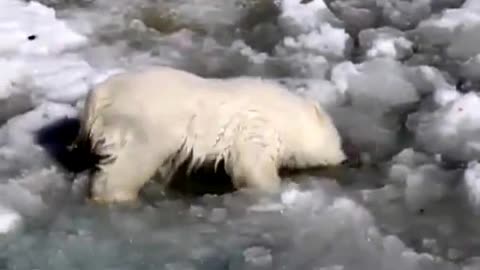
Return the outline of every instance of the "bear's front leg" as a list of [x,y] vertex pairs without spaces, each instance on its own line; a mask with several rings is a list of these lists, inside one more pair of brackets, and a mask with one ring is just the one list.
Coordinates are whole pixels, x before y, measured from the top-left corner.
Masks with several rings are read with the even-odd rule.
[[137,201],[139,191],[153,176],[156,170],[158,159],[155,158],[155,152],[149,146],[147,139],[125,126],[111,125],[103,128],[101,136],[95,134],[98,139],[94,140],[97,143],[95,151],[100,155],[104,157],[99,164],[91,179],[91,200],[98,203],[125,203]]
[[[234,166],[232,173],[232,181],[236,189],[246,188],[268,193],[277,192],[280,188],[281,179],[272,163],[264,160],[260,157],[254,158],[253,155],[249,158],[243,158],[236,164]],[[257,153],[257,155],[262,155],[261,153]]]
[[240,134],[235,142],[231,151],[227,167],[233,183],[236,189],[247,188],[257,190],[264,192],[275,192],[280,189],[281,179],[278,173],[277,160],[278,159],[279,145],[273,140],[267,141],[269,133],[264,129],[260,131],[256,133],[248,133]]

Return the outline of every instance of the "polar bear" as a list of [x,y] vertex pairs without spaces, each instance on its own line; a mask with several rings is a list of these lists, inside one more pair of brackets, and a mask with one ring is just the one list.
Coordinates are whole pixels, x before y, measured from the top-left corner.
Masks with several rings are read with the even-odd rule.
[[253,77],[243,77],[224,79],[204,78],[188,72],[168,67],[151,67],[141,71],[131,71],[113,75],[90,91],[85,100],[78,140],[89,140],[92,152],[102,157],[91,177],[91,200],[104,203],[133,201],[137,199],[139,190],[155,175],[159,176],[163,184],[167,184],[182,163],[188,162],[188,173],[205,164],[213,164],[216,168],[222,160],[226,171],[236,189],[248,188],[263,191],[274,191],[278,189],[281,181],[278,172],[281,168],[298,169],[325,165],[337,165],[346,160],[339,134],[331,118],[319,105],[294,94],[275,82]]

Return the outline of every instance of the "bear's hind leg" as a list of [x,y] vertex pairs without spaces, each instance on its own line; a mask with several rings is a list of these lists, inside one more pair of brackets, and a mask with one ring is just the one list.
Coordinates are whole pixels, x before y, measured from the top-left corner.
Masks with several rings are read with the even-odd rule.
[[108,203],[131,202],[137,200],[139,191],[150,179],[154,175],[157,168],[157,160],[152,149],[148,147],[148,143],[144,137],[134,133],[130,130],[124,127],[108,127],[103,130],[102,138],[95,152],[106,157],[98,164],[98,169],[93,175],[91,181],[91,199],[98,203]]

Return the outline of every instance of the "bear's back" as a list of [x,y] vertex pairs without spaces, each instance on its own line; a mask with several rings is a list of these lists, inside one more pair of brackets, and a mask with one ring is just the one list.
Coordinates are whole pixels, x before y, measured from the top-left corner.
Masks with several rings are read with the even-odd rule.
[[102,96],[112,105],[108,108],[110,114],[136,116],[139,122],[144,121],[143,125],[151,127],[156,126],[173,126],[179,129],[186,129],[194,117],[196,121],[195,126],[199,136],[212,137],[233,119],[241,118],[252,112],[262,116],[266,120],[278,127],[287,125],[305,111],[305,101],[300,97],[290,92],[284,87],[275,82],[253,77],[243,77],[226,79],[204,78],[188,72],[167,67],[154,67],[146,70],[117,74],[111,77],[97,88],[97,95],[100,100]]
[[177,118],[180,116],[187,116],[190,109],[198,105],[194,93],[193,88],[202,85],[203,79],[187,72],[165,67],[157,67],[141,71],[127,72],[113,75],[105,81],[98,85],[92,94],[93,100],[97,101],[99,108],[103,102],[110,104],[105,110],[106,113],[114,115],[142,115],[142,120],[155,119],[159,120]]
[[162,111],[171,111],[181,113],[181,108],[212,106],[216,107],[225,103],[237,104],[241,107],[264,108],[268,107],[274,111],[283,110],[289,111],[302,104],[303,100],[299,97],[291,93],[279,84],[259,78],[245,77],[226,79],[204,78],[185,71],[167,67],[155,67],[142,71],[138,71],[114,75],[106,81],[104,86],[97,87],[103,91],[108,91],[107,95],[117,107],[127,110],[140,105],[143,109],[163,107]]

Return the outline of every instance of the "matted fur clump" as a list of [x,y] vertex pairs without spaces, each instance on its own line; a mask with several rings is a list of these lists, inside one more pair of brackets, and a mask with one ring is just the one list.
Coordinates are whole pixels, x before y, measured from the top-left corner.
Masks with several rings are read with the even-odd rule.
[[346,159],[341,146],[341,139],[329,115],[318,105],[289,92],[279,84],[257,78],[208,79],[183,71],[166,67],[153,67],[146,70],[113,75],[90,92],[86,99],[81,121],[80,140],[90,140],[93,152],[102,157],[92,178],[91,192],[93,201],[118,202],[137,200],[139,190],[155,175],[159,175],[162,183],[167,184],[181,164],[188,162],[188,170],[193,170],[207,163],[217,166],[222,161],[225,171],[231,178],[235,188],[252,188],[265,191],[277,190],[281,180],[278,174],[280,168],[298,169],[326,165],[337,165]]

